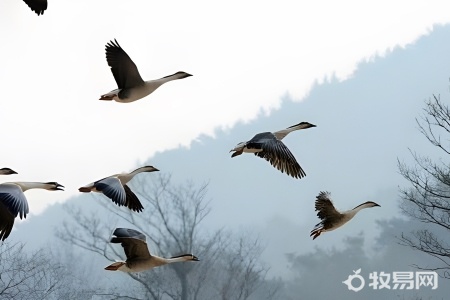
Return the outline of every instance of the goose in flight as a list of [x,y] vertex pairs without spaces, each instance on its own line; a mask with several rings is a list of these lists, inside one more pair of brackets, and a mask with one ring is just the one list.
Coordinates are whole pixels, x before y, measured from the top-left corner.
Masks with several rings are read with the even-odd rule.
[[0,175],[4,175],[19,174],[13,170],[9,168],[1,168],[0,171]]
[[152,166],[145,166],[135,170],[130,173],[125,173],[112,175],[79,188],[79,191],[87,193],[92,192],[98,192],[102,193],[109,198],[115,203],[119,206],[124,205],[130,209],[137,212],[141,212],[143,210],[143,206],[135,194],[126,184],[136,175],[143,172],[149,172],[160,171]]
[[42,16],[44,12],[47,8],[47,0],[24,0],[25,3],[29,6],[31,10],[35,12],[38,16],[42,14]]
[[376,203],[371,201],[365,202],[361,204],[350,210],[343,212],[342,213],[336,210],[330,198],[330,192],[320,192],[316,198],[315,205],[315,210],[318,212],[317,215],[322,221],[316,225],[309,235],[313,237],[313,240],[319,236],[323,232],[331,231],[336,229],[342,226],[352,219],[359,211],[365,208],[376,207],[380,207],[380,205]]
[[230,152],[235,151],[231,157],[234,157],[240,155],[245,152],[248,153],[254,153],[255,155],[265,159],[270,162],[270,164],[282,172],[285,172],[289,175],[295,178],[301,178],[307,175],[300,166],[291,152],[282,141],[283,138],[293,131],[310,128],[317,126],[306,122],[302,122],[297,124],[276,132],[265,132],[256,134],[251,140],[237,144]]
[[24,194],[24,192],[30,189],[45,189],[51,191],[63,190],[63,186],[56,182],[48,182],[44,183],[38,182],[10,182],[0,184],[0,240],[4,241],[9,235],[12,229],[14,223],[14,219],[19,215],[21,219],[26,217],[29,212],[28,202]]
[[107,43],[106,48],[106,58],[118,86],[118,89],[113,90],[110,92],[101,96],[99,100],[114,100],[123,103],[127,103],[135,101],[147,96],[153,92],[164,83],[174,80],[188,77],[193,75],[180,71],[168,76],[163,77],[155,80],[143,81],[135,64],[127,54],[121,47],[116,40]]
[[118,261],[106,267],[105,270],[113,271],[134,272],[140,272],[171,263],[190,261],[200,261],[197,257],[191,254],[185,254],[167,258],[160,257],[150,254],[146,241],[146,236],[140,232],[132,229],[122,228],[118,228],[113,232],[113,236],[110,241],[112,243],[120,243],[124,249],[127,260],[125,261]]

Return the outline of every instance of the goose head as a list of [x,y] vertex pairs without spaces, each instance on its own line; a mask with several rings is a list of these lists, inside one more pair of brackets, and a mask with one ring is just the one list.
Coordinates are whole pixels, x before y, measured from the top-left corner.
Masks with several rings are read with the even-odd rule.
[[152,166],[145,166],[138,169],[141,172],[151,172],[158,171],[160,170]]
[[200,261],[196,256],[192,255],[190,260],[193,261]]
[[232,150],[231,148],[230,152],[236,151],[232,154],[231,158],[232,157],[234,157],[238,155],[242,154],[243,151],[246,145],[246,142],[242,142],[238,143]]
[[371,201],[366,201],[368,202],[365,202],[361,204],[354,208],[354,210],[358,210],[366,208],[376,207],[380,207],[380,205],[376,203]]
[[48,182],[44,183],[45,187],[44,188],[48,190],[54,191],[59,190],[64,191],[64,186],[56,182]]
[[190,74],[182,71],[178,71],[180,72],[176,72],[173,76],[177,78],[178,79],[180,79],[192,76],[194,76]]
[[299,124],[302,128],[303,129],[311,128],[313,127],[317,127],[317,125],[312,124],[308,122],[302,122]]
[[4,175],[19,174],[13,170],[9,168],[1,168],[0,171],[0,175]]

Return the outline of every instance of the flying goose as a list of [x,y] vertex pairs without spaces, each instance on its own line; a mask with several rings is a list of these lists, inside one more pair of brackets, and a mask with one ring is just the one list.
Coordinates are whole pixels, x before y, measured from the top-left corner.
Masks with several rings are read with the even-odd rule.
[[331,231],[336,229],[342,226],[352,219],[359,211],[365,208],[376,207],[380,207],[380,205],[376,203],[371,201],[365,202],[361,204],[350,210],[343,212],[342,213],[336,210],[330,198],[330,192],[320,192],[316,198],[315,205],[315,211],[318,211],[317,216],[322,220],[320,223],[316,224],[310,235],[313,237],[313,240],[319,236],[323,232]]
[[185,254],[168,258],[159,257],[150,254],[146,241],[146,236],[140,232],[132,229],[122,228],[116,228],[110,241],[112,243],[120,243],[124,249],[127,260],[125,261],[118,261],[106,267],[105,270],[113,271],[134,272],[139,272],[147,270],[170,263],[190,261],[200,261],[197,257],[191,254]]
[[155,91],[158,87],[167,82],[188,77],[193,75],[180,71],[168,76],[163,77],[159,79],[146,81],[142,79],[136,66],[129,56],[127,54],[120,46],[116,40],[106,43],[106,58],[118,86],[118,89],[113,90],[110,92],[101,96],[99,100],[114,100],[123,103],[127,103],[135,101],[145,97]]
[[26,190],[33,189],[44,189],[52,191],[61,190],[64,186],[56,182],[49,182],[45,183],[37,182],[9,182],[0,184],[0,240],[4,241],[9,235],[12,229],[14,222],[14,220],[19,214],[21,219],[26,217],[29,211],[28,203],[24,193]]
[[31,9],[31,10],[35,12],[38,16],[42,14],[42,16],[44,12],[47,8],[47,0],[24,0],[24,1]]
[[0,171],[0,175],[4,175],[19,174],[13,170],[9,168],[1,168]]
[[119,206],[125,205],[125,206],[134,211],[140,212],[143,210],[143,206],[137,197],[126,184],[136,175],[143,172],[149,172],[160,171],[152,166],[145,166],[139,168],[135,170],[130,173],[125,173],[112,175],[79,188],[79,191],[87,193],[92,192],[98,192],[102,193],[109,198],[115,203]]
[[302,122],[297,124],[276,132],[265,132],[257,134],[250,140],[246,142],[242,142],[236,145],[234,149],[230,150],[230,152],[235,151],[231,156],[232,157],[238,156],[245,152],[248,153],[253,153],[258,156],[265,159],[270,162],[272,166],[284,173],[285,172],[289,175],[295,178],[301,178],[307,175],[305,173],[298,163],[293,155],[281,140],[291,132],[297,130],[310,128],[317,126],[306,122]]

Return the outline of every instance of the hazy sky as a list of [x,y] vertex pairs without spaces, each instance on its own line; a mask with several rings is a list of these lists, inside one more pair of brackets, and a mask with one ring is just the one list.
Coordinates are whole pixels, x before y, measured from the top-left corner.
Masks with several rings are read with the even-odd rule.
[[[217,127],[228,128],[238,121],[254,119],[260,110],[279,106],[281,96],[288,94],[295,100],[300,100],[307,94],[313,83],[333,75],[342,81],[350,76],[359,62],[384,53],[388,49],[414,42],[418,37],[429,32],[433,24],[445,23],[450,20],[447,1],[391,2],[327,1],[318,3],[291,1],[278,1],[276,6],[271,3],[258,1],[212,3],[208,1],[165,1],[156,3],[145,1],[90,0],[77,1],[76,5],[65,1],[50,1],[48,9],[43,16],[37,16],[20,0],[3,0],[0,4],[1,69],[2,97],[0,112],[3,139],[2,166],[11,167],[21,174],[5,180],[42,181],[56,180],[66,186],[65,193],[29,192],[31,212],[37,213],[50,203],[64,200],[76,193],[78,187],[107,175],[131,170],[156,152],[188,144],[201,134],[212,134]],[[100,95],[117,87],[105,59],[104,45],[115,37],[137,65],[144,79],[155,79],[181,70],[191,73],[193,77],[169,83],[147,98],[131,104],[97,101]]]

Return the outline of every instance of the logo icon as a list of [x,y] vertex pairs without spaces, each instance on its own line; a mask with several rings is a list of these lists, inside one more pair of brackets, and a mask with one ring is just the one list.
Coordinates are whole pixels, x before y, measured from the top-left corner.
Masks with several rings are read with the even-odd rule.
[[[364,288],[365,282],[364,278],[360,275],[359,275],[361,271],[361,268],[355,271],[353,269],[354,275],[349,275],[347,279],[348,280],[343,281],[342,283],[346,284],[349,290],[356,292],[357,292]],[[359,286],[354,286],[353,284],[353,280],[359,280],[360,282]]]

